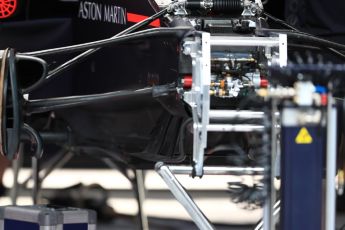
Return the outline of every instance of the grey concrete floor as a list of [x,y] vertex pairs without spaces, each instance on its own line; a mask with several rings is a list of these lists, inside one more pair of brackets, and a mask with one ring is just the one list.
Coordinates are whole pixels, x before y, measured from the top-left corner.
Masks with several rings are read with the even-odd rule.
[[[43,193],[46,195],[53,191],[58,191],[63,188],[74,184],[80,182],[86,185],[96,183],[101,185],[109,191],[109,205],[113,207],[116,212],[125,214],[128,217],[119,217],[110,222],[106,223],[99,222],[97,230],[139,230],[137,219],[134,216],[137,211],[137,206],[136,202],[133,198],[130,185],[119,173],[107,170],[56,170],[43,184]],[[250,224],[256,223],[262,214],[260,210],[249,211],[231,202],[226,190],[227,182],[239,179],[232,177],[206,177],[201,180],[197,180],[186,177],[179,177],[183,185],[189,189],[191,194],[202,209],[213,222],[223,224],[216,226],[218,230],[245,230],[254,229]],[[194,223],[190,222],[187,214],[181,205],[176,202],[159,177],[152,172],[148,172],[146,179],[146,188],[149,189],[145,208],[149,215],[155,218],[149,218],[150,230],[198,230]],[[22,190],[20,195],[19,204],[30,204],[30,192]],[[337,230],[345,224],[345,213],[337,215]],[[12,181],[12,177],[8,171],[5,176],[5,185],[10,188]],[[6,205],[10,203],[9,197],[0,198],[0,205]],[[252,178],[242,178],[242,180],[249,180]],[[23,175],[28,173],[24,170]],[[25,180],[25,175],[21,178]]]

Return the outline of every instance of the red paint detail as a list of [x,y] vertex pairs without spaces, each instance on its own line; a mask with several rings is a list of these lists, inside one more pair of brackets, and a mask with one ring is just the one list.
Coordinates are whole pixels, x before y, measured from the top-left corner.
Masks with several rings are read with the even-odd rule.
[[186,89],[191,89],[192,87],[192,76],[188,75],[186,75],[185,77],[184,75],[183,82],[183,88]]
[[264,78],[261,78],[260,85],[261,88],[267,88],[268,86],[268,80]]
[[8,18],[14,14],[17,8],[17,0],[0,0],[0,19],[3,19]]
[[[142,21],[148,18],[147,16],[131,13],[127,13],[127,21],[130,22],[137,23]],[[160,20],[158,19],[149,24],[154,27],[160,27]]]
[[327,104],[327,100],[328,102],[327,98],[327,94],[321,94],[321,104],[322,106],[326,106]]

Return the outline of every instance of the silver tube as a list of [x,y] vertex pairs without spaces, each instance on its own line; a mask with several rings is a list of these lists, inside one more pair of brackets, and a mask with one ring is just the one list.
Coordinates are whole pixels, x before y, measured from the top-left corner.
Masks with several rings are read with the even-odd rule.
[[[279,200],[275,203],[274,208],[274,210],[273,214],[275,223],[277,223],[279,219],[279,215],[278,215],[280,212],[280,200]],[[263,229],[263,225],[264,223],[262,219],[256,226],[254,230],[261,230]]]
[[145,182],[144,174],[143,170],[135,170],[136,187],[137,191],[138,212],[139,218],[140,218],[141,230],[149,230],[149,227],[148,218],[145,211],[144,207],[145,197],[146,199]]
[[35,156],[33,157],[32,158],[32,168],[33,184],[32,195],[33,203],[34,205],[38,204],[39,194],[40,185],[39,170],[39,159]]
[[230,124],[210,124],[207,126],[207,130],[211,132],[260,132],[264,131],[265,127],[261,125],[240,124],[239,125],[231,124]]
[[23,151],[24,147],[22,142],[19,147],[17,159],[12,162],[13,176],[13,183],[10,194],[12,205],[16,205],[17,203],[18,194],[19,188],[20,187],[18,179],[19,179],[19,172],[21,168],[23,165],[23,160],[24,156]]
[[251,111],[245,110],[247,111],[228,110],[210,110],[209,115],[210,119],[213,120],[235,119],[243,120],[244,119],[261,119],[265,116],[264,112],[255,111]]
[[271,120],[272,124],[271,131],[271,146],[270,163],[269,167],[271,167],[270,180],[269,184],[267,185],[268,187],[268,194],[266,199],[264,208],[263,227],[264,230],[273,230],[275,229],[274,220],[273,215],[274,217],[274,201],[276,200],[275,195],[274,181],[275,173],[275,166],[274,168],[276,158],[277,150],[278,135],[276,126],[278,123],[276,115],[275,115],[278,110],[278,104],[277,99],[273,99],[272,101],[271,108]]
[[168,166],[164,165],[164,163],[160,162],[158,162],[155,166],[156,171],[162,178],[167,185],[169,189],[182,206],[184,207],[191,217],[196,225],[197,225],[199,229],[206,230],[211,230],[215,229],[209,221],[195,203],[179,182],[174,175],[173,175]]
[[328,96],[327,117],[327,145],[326,180],[326,207],[325,214],[326,212],[325,220],[326,230],[331,230],[335,229],[335,225],[336,193],[336,186],[335,182],[336,172],[336,157],[337,123],[337,115],[336,110],[333,106],[333,98],[330,92]]
[[280,43],[279,41],[279,37],[264,37],[266,38],[260,37],[246,37],[226,36],[211,36],[211,46],[254,46],[275,47],[279,47]]
[[[203,169],[204,175],[255,175],[261,175],[263,174],[265,169],[261,167],[235,167],[215,166],[213,167],[209,166],[205,166]],[[170,171],[174,174],[191,174],[193,170],[193,166],[169,166]]]

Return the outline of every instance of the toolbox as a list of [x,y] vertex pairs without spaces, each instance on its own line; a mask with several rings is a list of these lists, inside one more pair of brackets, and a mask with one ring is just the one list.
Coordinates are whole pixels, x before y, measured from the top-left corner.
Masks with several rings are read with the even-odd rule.
[[96,230],[96,226],[97,218],[96,212],[91,210],[67,207],[63,207],[47,205],[36,205],[32,206],[8,206],[0,207],[0,230]]

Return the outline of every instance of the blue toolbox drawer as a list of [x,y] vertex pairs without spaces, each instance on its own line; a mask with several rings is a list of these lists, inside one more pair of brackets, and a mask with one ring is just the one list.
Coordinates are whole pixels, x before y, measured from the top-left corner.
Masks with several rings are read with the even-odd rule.
[[46,205],[36,205],[34,206],[10,206],[0,207],[0,230],[96,230],[96,225],[97,219],[96,212],[91,210],[81,209],[76,208],[52,206]]

